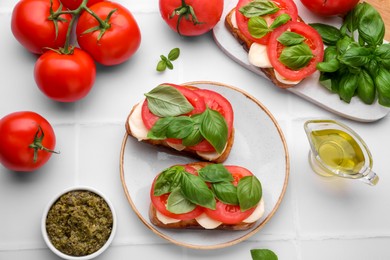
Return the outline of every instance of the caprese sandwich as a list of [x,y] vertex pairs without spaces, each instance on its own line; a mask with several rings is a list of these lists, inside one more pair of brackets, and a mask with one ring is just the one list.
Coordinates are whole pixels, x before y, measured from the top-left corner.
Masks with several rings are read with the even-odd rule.
[[151,202],[149,212],[149,218],[152,224],[162,228],[181,229],[211,229],[234,230],[246,230],[254,226],[257,221],[261,219],[265,211],[261,184],[258,178],[252,172],[245,168],[240,166],[225,166],[221,164],[217,164],[205,162],[196,162],[191,164],[181,165],[175,165],[166,169],[156,176],[151,186],[150,193]]
[[293,0],[239,0],[236,6],[225,16],[225,25],[228,30],[244,48],[248,53],[248,60],[250,64],[259,68],[267,78],[268,78],[276,85],[282,88],[293,87],[316,71],[316,65],[323,60],[324,50],[323,42],[321,37],[315,29],[308,25],[299,17],[296,5]]
[[126,127],[127,133],[140,141],[169,148],[184,154],[199,159],[212,162],[222,162],[226,160],[231,150],[234,140],[234,115],[231,103],[222,95],[214,91],[206,89],[201,89],[194,86],[180,85],[165,83],[159,85],[149,92],[145,94],[145,98],[133,107],[127,119]]

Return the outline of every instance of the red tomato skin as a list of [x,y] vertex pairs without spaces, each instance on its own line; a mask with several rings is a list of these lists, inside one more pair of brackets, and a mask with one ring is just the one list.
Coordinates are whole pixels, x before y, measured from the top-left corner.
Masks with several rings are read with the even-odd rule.
[[[316,71],[316,64],[323,60],[324,51],[324,47],[322,39],[318,32],[310,26],[301,22],[289,22],[281,26],[274,30],[271,34],[269,44],[267,49],[267,53],[269,57],[271,63],[275,70],[277,70],[284,78],[295,81],[296,80],[301,80],[312,74]],[[294,70],[290,69],[283,64],[278,59],[283,48],[281,44],[276,40],[280,35],[287,30],[297,33],[303,36],[307,39],[305,43],[309,45],[314,55],[314,57],[307,66],[299,70]]]
[[141,41],[141,32],[133,15],[126,8],[119,4],[114,2],[105,1],[94,4],[90,9],[98,15],[101,19],[105,20],[107,16],[113,9],[117,9],[110,18],[109,23],[111,24],[110,28],[106,30],[104,34],[98,42],[98,37],[101,31],[96,31],[84,34],[85,31],[99,25],[98,21],[87,12],[82,13],[77,23],[76,30],[77,39],[79,46],[90,54],[94,60],[106,66],[118,65],[128,60],[139,48]]
[[28,147],[33,141],[39,125],[45,134],[41,144],[48,149],[54,150],[56,142],[54,130],[48,121],[37,113],[29,111],[21,111],[8,114],[0,120],[0,161],[3,166],[13,171],[23,171],[27,172],[36,170],[42,167],[51,157],[52,153],[42,150],[38,150],[37,162],[33,163],[34,149]]
[[356,4],[360,1],[358,0],[326,0],[328,1],[320,0],[301,0],[302,4],[308,9],[312,12],[318,15],[323,16],[330,16],[343,15],[353,9]]
[[[194,25],[191,20],[187,20],[183,17],[180,22],[179,29],[180,34],[184,36],[198,36],[206,33],[210,31],[219,21],[221,17],[223,10],[224,0],[185,0],[186,4],[192,6],[194,10],[196,16],[198,20],[201,24]],[[159,7],[161,16],[163,19],[173,31],[178,32],[177,30],[178,16],[176,15],[170,19],[170,17],[174,10],[182,5],[182,0],[159,0]]]
[[96,67],[94,62],[88,53],[78,48],[74,48],[73,54],[60,54],[52,50],[48,51],[38,58],[34,68],[34,74],[35,80],[39,88],[47,97],[60,102],[72,102],[77,101],[85,97],[90,91],[95,81],[96,75]]
[[[66,7],[71,10],[74,10],[78,8],[81,4],[83,0],[61,0],[62,4]],[[103,1],[104,0],[88,0],[87,5],[89,7],[95,4],[96,3]]]
[[[54,21],[47,20],[50,14],[50,0],[20,0],[15,6],[12,13],[11,24],[11,30],[14,36],[21,45],[29,51],[35,54],[41,54],[45,51],[44,48],[51,48],[56,49],[63,46],[66,40],[66,34],[69,26],[69,22],[72,16],[68,14],[64,14],[59,17],[66,19],[66,22],[58,21],[58,35],[56,39]],[[53,0],[53,10],[56,11],[60,4],[58,0]]]

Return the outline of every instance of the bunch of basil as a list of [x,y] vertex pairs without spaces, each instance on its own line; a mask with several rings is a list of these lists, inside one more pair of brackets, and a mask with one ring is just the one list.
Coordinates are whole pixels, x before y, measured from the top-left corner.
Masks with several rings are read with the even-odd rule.
[[333,26],[317,23],[309,24],[319,32],[324,42],[328,47],[325,49],[324,60],[317,65],[317,69],[321,72],[320,83],[331,91],[339,94],[340,98],[349,104],[353,96],[357,95],[365,104],[372,104],[377,99],[379,104],[383,106],[390,107],[390,44],[383,43],[385,32],[385,25],[379,13],[370,5],[364,2],[359,4],[347,14],[340,29]]

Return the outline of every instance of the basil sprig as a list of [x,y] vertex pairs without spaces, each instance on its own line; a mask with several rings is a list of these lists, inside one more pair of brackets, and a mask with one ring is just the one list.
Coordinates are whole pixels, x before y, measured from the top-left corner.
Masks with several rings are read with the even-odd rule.
[[302,35],[292,32],[287,31],[282,34],[277,39],[282,45],[286,46],[282,51],[279,57],[279,61],[283,64],[289,68],[293,70],[298,70],[307,66],[307,64],[311,61],[314,56],[309,46],[303,41],[307,40]]
[[189,113],[194,109],[193,107],[180,91],[173,87],[168,85],[161,84],[149,92],[145,94],[148,102],[148,107],[151,112],[155,115],[160,116],[158,117],[177,116],[183,114]]
[[[241,178],[236,188],[232,183],[233,179],[232,174],[221,164],[209,164],[198,171],[198,175],[194,175],[187,172],[183,165],[173,166],[164,170],[157,178],[154,185],[154,196],[160,196],[169,193],[167,203],[167,208],[171,213],[180,214],[190,212],[198,205],[212,209],[216,209],[216,198],[226,204],[236,205],[240,206],[241,211],[245,211],[257,205],[262,197],[262,189],[260,181],[254,176],[248,176]],[[211,183],[211,188],[206,184]]]
[[323,62],[317,64],[317,69],[321,72],[320,79],[320,83],[331,91],[338,94],[343,101],[349,103],[354,96],[358,96],[365,104],[372,104],[377,100],[380,105],[390,107],[390,44],[383,43],[385,26],[383,21],[378,11],[368,3],[364,2],[357,5],[347,14],[341,27],[337,28],[333,26],[317,23],[310,25],[318,31],[327,47],[325,53]]
[[188,146],[193,146],[205,139],[213,146],[218,153],[222,153],[225,148],[228,138],[228,127],[226,121],[222,115],[218,112],[209,108],[207,108],[203,113],[195,115],[191,117],[183,116],[174,117],[172,116],[160,118],[149,131],[147,136],[151,139],[160,140],[171,138],[183,139],[183,145]]
[[253,17],[262,16],[275,13],[279,11],[279,10],[278,6],[273,3],[272,1],[262,0],[256,0],[252,1],[246,5],[241,7],[239,10],[245,17],[249,18]]
[[278,256],[271,250],[267,249],[251,249],[250,251],[252,259],[253,260],[278,260]]

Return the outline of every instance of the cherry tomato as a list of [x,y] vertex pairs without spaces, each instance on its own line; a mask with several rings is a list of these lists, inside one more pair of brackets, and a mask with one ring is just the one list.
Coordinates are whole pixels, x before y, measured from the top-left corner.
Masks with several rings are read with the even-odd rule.
[[51,99],[62,102],[73,102],[84,98],[90,91],[95,81],[96,73],[96,67],[94,62],[88,53],[78,48],[74,48],[73,54],[62,54],[52,50],[47,51],[43,55],[39,57],[35,65],[34,72],[35,81],[42,92]]
[[[318,32],[313,28],[305,23],[297,22],[290,22],[286,24],[279,27],[272,32],[268,46],[267,51],[270,61],[273,67],[280,75],[289,80],[295,81],[303,79],[312,74],[316,71],[316,67],[317,63],[322,61],[324,53],[324,47],[322,39]],[[306,67],[298,70],[293,70],[287,67],[279,61],[279,57],[284,47],[281,43],[277,41],[280,35],[286,31],[290,31],[301,35],[305,38],[305,42],[310,48],[314,56]]]
[[[193,219],[197,217],[203,213],[203,208],[200,206],[196,206],[195,209],[190,212],[181,214],[170,213],[172,212],[168,211],[166,207],[167,201],[169,194],[165,194],[160,196],[155,196],[154,193],[154,186],[155,182],[158,177],[157,175],[152,184],[150,195],[152,203],[157,210],[162,214],[168,217],[170,217],[176,219],[185,220],[189,220]],[[192,174],[197,175],[197,173],[196,169],[190,166],[186,165],[186,171]]]
[[308,9],[312,12],[318,15],[324,16],[328,16],[343,15],[353,9],[355,5],[360,1],[358,0],[330,0],[326,1],[322,0],[301,0],[302,4]]
[[0,121],[0,161],[2,165],[11,170],[16,171],[33,171],[38,169],[44,165],[49,159],[54,151],[56,140],[54,130],[48,121],[40,115],[34,112],[26,111],[22,111],[20,112],[15,112],[5,116]]
[[[203,98],[190,89],[186,87],[181,86],[172,84],[167,84],[165,85],[170,85],[174,87],[180,91],[187,99],[192,105],[194,108],[188,115],[198,114],[203,112],[206,108]],[[145,100],[143,104],[142,111],[142,118],[145,125],[147,129],[151,129],[152,127],[156,122],[159,118],[159,117],[151,113],[149,109],[147,104],[147,100]]]
[[[135,19],[128,9],[117,3],[106,1],[97,3],[89,8],[94,12],[103,20],[109,19],[106,22],[107,29],[97,30],[90,32],[86,31],[95,27],[99,27],[99,22],[86,11],[81,14],[77,23],[76,30],[77,40],[81,48],[89,53],[95,61],[108,66],[120,64],[126,61],[136,52],[140,45],[141,41],[141,32]],[[113,12],[109,18],[108,15],[112,12]]]
[[[235,10],[237,25],[239,29],[243,34],[247,38],[253,42],[257,42],[257,43],[266,45],[269,41],[270,33],[269,33],[264,36],[260,38],[254,38],[250,33],[248,28],[248,24],[249,18],[246,17],[238,10],[242,7],[248,4],[254,0],[239,0]],[[296,6],[293,0],[272,0],[273,3],[278,6],[279,10],[276,13],[264,16],[263,16],[267,21],[268,24],[272,23],[277,17],[284,13],[290,15],[292,21],[297,21],[298,15],[298,11]]]
[[[228,136],[230,136],[232,132],[234,116],[233,109],[230,102],[223,96],[216,92],[204,89],[199,89],[194,91],[199,95],[204,98],[207,107],[213,110],[217,111],[224,117],[228,127]],[[207,140],[203,140],[198,144],[194,146],[189,147],[190,149],[202,152],[211,152],[216,150]]]
[[[36,54],[40,54],[44,52],[44,48],[51,48],[55,49],[64,45],[71,15],[67,14],[60,15],[61,20],[57,20],[58,30],[57,36],[54,21],[49,20],[51,5],[51,0],[20,0],[15,6],[12,13],[11,24],[11,29],[13,34],[17,41],[29,51]],[[57,11],[60,5],[59,0],[52,0],[52,10]]]
[[[248,210],[242,212],[239,205],[231,205],[225,204],[218,200],[217,199],[216,208],[217,209],[213,210],[208,208],[204,208],[204,212],[211,218],[218,221],[222,222],[226,224],[236,224],[241,222],[247,218],[252,214],[255,209],[255,207]],[[229,172],[233,175],[234,181],[232,182],[236,187],[239,180],[244,177],[254,175],[250,171],[245,168],[238,166],[225,166]]]
[[[196,36],[204,34],[211,30],[217,24],[221,17],[223,10],[224,1],[222,0],[159,0],[159,5],[160,13],[163,19],[172,30],[184,36]],[[190,13],[192,9],[194,13]]]
[[[78,8],[81,4],[83,0],[61,0],[62,4],[66,7],[71,10],[74,10]],[[89,7],[96,3],[103,1],[104,0],[88,0],[87,2],[87,6]]]

